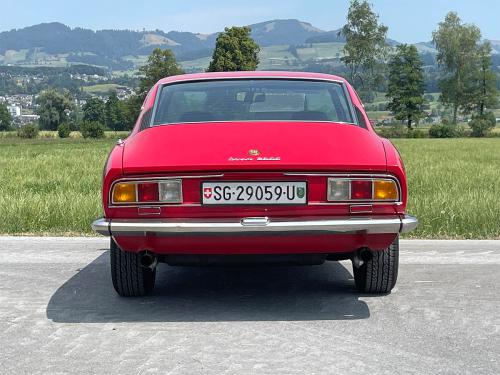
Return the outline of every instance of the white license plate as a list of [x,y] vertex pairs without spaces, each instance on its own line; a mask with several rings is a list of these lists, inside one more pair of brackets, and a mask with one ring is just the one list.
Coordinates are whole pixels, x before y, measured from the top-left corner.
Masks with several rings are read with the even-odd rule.
[[235,205],[256,204],[307,204],[307,187],[306,182],[206,182],[202,184],[202,200],[203,204],[211,205],[231,204]]

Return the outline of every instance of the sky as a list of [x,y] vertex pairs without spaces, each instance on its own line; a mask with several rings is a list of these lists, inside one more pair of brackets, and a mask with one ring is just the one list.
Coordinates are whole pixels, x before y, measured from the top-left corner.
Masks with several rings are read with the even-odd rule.
[[[321,29],[332,30],[340,28],[345,22],[349,0],[194,0],[171,1],[167,0],[147,0],[137,1],[115,0],[1,0],[0,31],[23,27],[40,23],[57,21],[72,27],[80,27],[93,29],[170,30],[210,33],[222,30],[226,26],[241,26],[268,20],[293,18],[308,22]],[[411,43],[431,40],[432,32],[448,11],[456,11],[465,23],[473,23],[480,27],[484,38],[500,40],[500,0],[370,0],[375,12],[379,14],[380,21],[389,27],[388,37],[402,42]]]

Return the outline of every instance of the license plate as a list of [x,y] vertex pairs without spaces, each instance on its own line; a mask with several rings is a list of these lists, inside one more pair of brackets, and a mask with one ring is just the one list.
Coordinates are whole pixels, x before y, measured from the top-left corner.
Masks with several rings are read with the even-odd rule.
[[255,204],[307,204],[307,186],[306,182],[206,182],[202,184],[202,200],[203,204],[212,205],[231,204],[236,205]]

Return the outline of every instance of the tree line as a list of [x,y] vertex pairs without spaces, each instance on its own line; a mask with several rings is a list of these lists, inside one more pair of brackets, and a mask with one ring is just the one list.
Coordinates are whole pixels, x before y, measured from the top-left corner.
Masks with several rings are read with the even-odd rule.
[[[352,0],[348,13],[347,22],[339,32],[347,39],[344,49],[345,56],[341,59],[349,69],[350,82],[364,95],[377,89],[386,78],[388,82],[386,96],[389,100],[388,108],[398,120],[405,121],[409,129],[425,115],[424,106],[426,101],[424,95],[425,86],[422,61],[415,46],[403,44],[396,46],[394,53],[390,52],[385,42],[388,28],[378,23],[378,18],[366,0]],[[491,44],[481,41],[481,32],[477,26],[463,23],[457,13],[450,11],[432,34],[432,40],[438,52],[437,61],[440,71],[438,82],[441,103],[452,110],[451,124],[457,124],[459,114],[472,115],[471,127],[474,135],[483,135],[496,124],[495,118],[490,109],[497,105],[498,98],[496,76],[492,69]]]
[[[345,38],[344,55],[341,60],[345,65],[348,78],[363,98],[386,85],[386,96],[389,100],[388,108],[398,120],[405,122],[409,130],[425,116],[426,99],[424,95],[425,87],[422,59],[414,45],[401,44],[392,49],[386,44],[388,28],[379,23],[378,17],[367,0],[351,0],[346,23],[339,31],[339,36]],[[471,127],[474,135],[483,136],[497,123],[491,109],[497,105],[497,89],[496,76],[492,69],[491,46],[488,42],[482,42],[480,30],[477,26],[463,23],[456,13],[450,11],[432,34],[434,44],[438,52],[436,59],[440,69],[439,88],[441,92],[440,100],[443,105],[451,109],[452,116],[449,122],[453,125],[457,124],[459,114],[472,115]],[[130,130],[140,111],[141,105],[150,88],[161,78],[184,73],[171,50],[156,48],[150,55],[147,63],[139,69],[139,84],[134,95],[122,102],[113,93],[106,102],[96,98],[89,99],[80,112],[73,105],[67,94],[49,90],[42,93],[37,100],[41,129],[55,130],[62,124],[71,124],[69,128],[90,128],[120,130]],[[207,71],[225,71],[256,70],[259,63],[259,46],[251,37],[249,27],[230,27],[218,35],[210,64]]]

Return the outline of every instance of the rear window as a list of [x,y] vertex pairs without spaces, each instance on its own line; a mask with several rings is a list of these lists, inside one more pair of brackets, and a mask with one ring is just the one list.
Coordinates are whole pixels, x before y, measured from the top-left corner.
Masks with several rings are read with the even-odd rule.
[[152,125],[161,125],[179,123],[228,121],[318,121],[354,123],[351,104],[341,83],[309,80],[265,79],[239,79],[186,82],[166,85],[161,88]]

